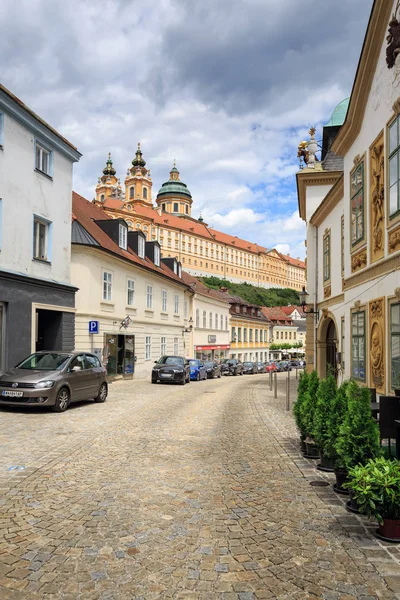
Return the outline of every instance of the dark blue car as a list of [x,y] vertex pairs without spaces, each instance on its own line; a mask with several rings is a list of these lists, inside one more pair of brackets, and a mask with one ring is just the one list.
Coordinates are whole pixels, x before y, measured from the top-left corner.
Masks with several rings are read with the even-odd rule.
[[190,379],[196,381],[207,379],[207,372],[206,368],[202,362],[200,360],[196,359],[189,359],[190,371]]

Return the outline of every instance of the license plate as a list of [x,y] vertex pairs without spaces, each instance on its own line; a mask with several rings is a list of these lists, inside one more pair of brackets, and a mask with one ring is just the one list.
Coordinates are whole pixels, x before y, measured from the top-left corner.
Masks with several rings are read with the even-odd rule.
[[3,390],[2,392],[2,396],[9,397],[21,397],[23,396],[23,392],[21,391],[9,391]]
[[171,378],[172,376],[172,374],[161,374],[160,376],[163,378]]

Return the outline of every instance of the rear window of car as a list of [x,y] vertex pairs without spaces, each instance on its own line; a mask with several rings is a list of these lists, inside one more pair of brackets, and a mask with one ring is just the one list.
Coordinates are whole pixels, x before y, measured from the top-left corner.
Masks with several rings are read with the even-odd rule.
[[197,366],[199,365],[199,361],[197,360],[189,360],[189,364],[192,366]]

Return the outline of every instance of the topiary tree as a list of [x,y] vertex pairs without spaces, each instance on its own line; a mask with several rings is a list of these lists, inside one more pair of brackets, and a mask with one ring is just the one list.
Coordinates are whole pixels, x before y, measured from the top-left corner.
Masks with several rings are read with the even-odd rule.
[[[331,404],[331,410],[327,422],[325,442],[325,448],[326,456],[335,459],[336,464],[338,459],[337,455],[336,445],[339,435],[340,426],[342,425],[347,409],[347,388],[350,382],[345,380],[337,390],[334,398]],[[344,466],[338,464],[334,466]]]
[[350,381],[346,388],[347,406],[345,413],[343,422],[339,428],[339,434],[335,446],[338,459],[340,465],[348,469],[358,464],[364,464],[371,458],[375,458],[381,455],[380,439],[379,428],[372,416],[370,404],[371,401],[369,389],[360,386],[354,381]]
[[303,422],[302,421],[302,406],[304,402],[306,393],[308,389],[309,381],[310,377],[306,371],[303,371],[300,375],[300,377],[297,392],[297,398],[296,402],[293,407],[293,413],[296,424],[302,436],[305,435]]
[[317,397],[316,396],[319,384],[319,378],[316,371],[313,371],[309,376],[308,388],[305,394],[305,397],[300,408],[300,416],[303,428],[303,432],[306,437],[312,438],[314,426],[314,417]]
[[328,425],[335,400],[337,392],[336,378],[330,375],[325,379],[320,380],[316,395],[316,402],[314,415],[312,436],[314,440],[319,448],[321,455],[327,458],[333,458],[332,451],[335,452],[328,443]]

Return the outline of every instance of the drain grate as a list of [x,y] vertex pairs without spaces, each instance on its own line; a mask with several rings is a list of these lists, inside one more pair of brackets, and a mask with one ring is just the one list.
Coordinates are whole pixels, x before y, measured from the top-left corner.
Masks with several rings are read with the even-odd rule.
[[317,481],[311,481],[309,482],[311,486],[316,487],[324,487],[329,486],[329,483],[325,481],[319,480],[315,480]]

